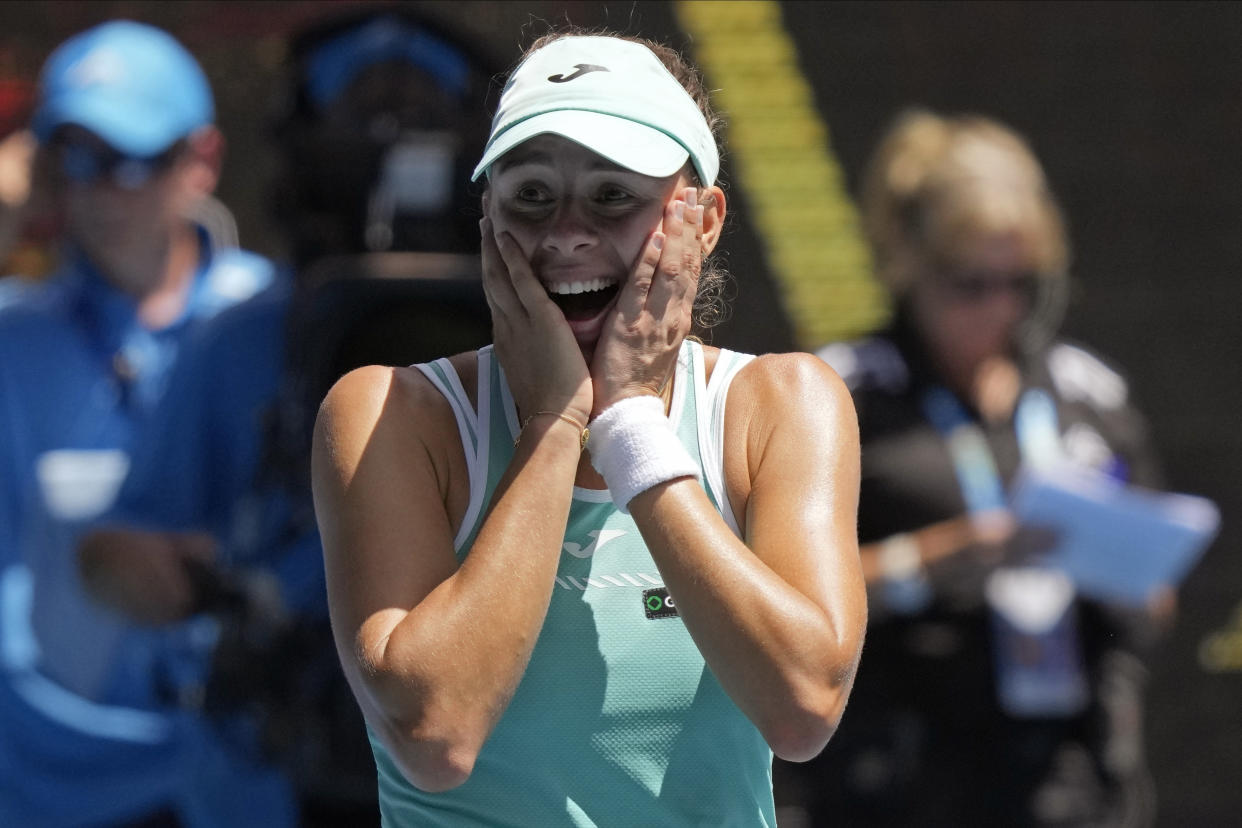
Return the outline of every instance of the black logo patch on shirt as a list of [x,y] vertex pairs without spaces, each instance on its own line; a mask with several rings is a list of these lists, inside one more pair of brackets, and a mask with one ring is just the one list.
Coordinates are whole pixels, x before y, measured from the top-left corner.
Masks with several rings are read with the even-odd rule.
[[678,613],[674,601],[667,588],[662,587],[644,590],[642,594],[644,609],[648,619],[672,617],[677,617]]

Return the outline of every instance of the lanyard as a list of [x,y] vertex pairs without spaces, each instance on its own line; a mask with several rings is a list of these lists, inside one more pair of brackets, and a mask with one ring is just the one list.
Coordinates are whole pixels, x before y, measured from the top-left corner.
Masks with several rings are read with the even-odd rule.
[[[996,464],[981,427],[970,416],[954,394],[942,386],[935,386],[924,393],[921,402],[925,416],[945,439],[968,511],[973,514],[1006,508],[1007,498]],[[1057,461],[1060,455],[1058,420],[1055,404],[1048,392],[1033,387],[1022,394],[1015,413],[1015,427],[1023,462],[1031,466],[1042,467]]]
[[[1029,567],[1003,566],[990,574],[984,591],[992,619],[994,668],[999,705],[1009,714],[1019,718],[1042,717],[1060,718],[1079,714],[1089,702],[1090,692],[1083,666],[1073,605],[1074,586],[1063,572]],[[925,393],[921,402],[926,416],[946,440],[970,514],[1006,506],[1004,488],[981,427],[971,419],[958,399],[948,390],[938,386]],[[1023,464],[1039,467],[1059,461],[1060,454],[1057,414],[1051,395],[1038,388],[1023,392],[1013,418]]]

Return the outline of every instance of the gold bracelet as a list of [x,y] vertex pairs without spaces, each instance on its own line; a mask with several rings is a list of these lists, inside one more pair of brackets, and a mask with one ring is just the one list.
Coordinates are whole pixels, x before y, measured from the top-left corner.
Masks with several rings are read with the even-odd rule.
[[518,446],[523,432],[532,419],[537,416],[546,415],[554,416],[562,420],[575,426],[580,429],[580,451],[584,450],[589,436],[589,427],[570,416],[561,412],[549,411],[538,411],[527,416],[521,423],[518,434],[514,441],[514,447]]

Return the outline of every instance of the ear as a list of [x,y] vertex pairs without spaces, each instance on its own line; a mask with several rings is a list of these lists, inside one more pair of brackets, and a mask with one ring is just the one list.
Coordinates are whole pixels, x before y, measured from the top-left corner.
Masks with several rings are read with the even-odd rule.
[[187,137],[186,162],[188,168],[186,174],[186,183],[194,195],[201,197],[213,194],[219,181],[225,146],[225,139],[219,129],[212,125],[199,128]]
[[702,245],[704,257],[709,255],[714,249],[719,240],[727,211],[726,200],[722,189],[716,185],[700,190],[698,198],[699,202],[704,207]]

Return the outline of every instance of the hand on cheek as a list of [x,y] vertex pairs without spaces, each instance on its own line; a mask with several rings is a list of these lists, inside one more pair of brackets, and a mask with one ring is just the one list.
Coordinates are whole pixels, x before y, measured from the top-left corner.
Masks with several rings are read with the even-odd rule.
[[691,328],[693,306],[702,259],[701,248],[703,210],[697,203],[697,190],[685,187],[666,204],[660,229],[651,235],[641,251],[595,354],[592,371],[595,393],[595,415],[619,399],[645,394],[659,394],[673,370],[680,345]]
[[508,232],[496,233],[490,218],[480,220],[484,287],[493,319],[493,340],[496,355],[504,369],[516,403],[521,411],[554,411],[570,413],[584,422],[591,409],[591,386],[586,364],[562,313],[549,298],[516,241]]

